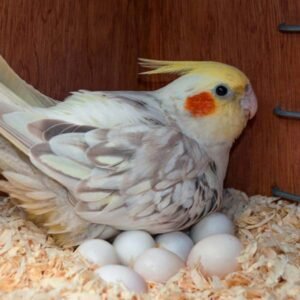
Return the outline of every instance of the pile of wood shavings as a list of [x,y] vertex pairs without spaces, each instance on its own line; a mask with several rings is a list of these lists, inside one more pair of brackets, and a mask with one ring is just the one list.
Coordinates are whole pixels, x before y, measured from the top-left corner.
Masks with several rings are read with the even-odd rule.
[[222,280],[215,277],[211,279],[203,277],[199,269],[183,270],[172,278],[165,284],[159,284],[149,283],[149,293],[144,295],[134,295],[119,285],[107,285],[92,273],[96,266],[87,263],[72,249],[62,249],[56,246],[51,238],[33,224],[25,219],[22,211],[14,207],[7,199],[0,202],[0,299],[108,299],[172,299],[176,300],[193,299],[295,299],[300,296],[300,209],[299,205],[269,197],[255,196],[248,199],[245,195],[237,191],[230,190],[230,195],[225,202],[224,211],[229,215],[233,215],[237,230],[237,234],[244,246],[244,251],[239,258],[241,269],[237,272],[230,274]]

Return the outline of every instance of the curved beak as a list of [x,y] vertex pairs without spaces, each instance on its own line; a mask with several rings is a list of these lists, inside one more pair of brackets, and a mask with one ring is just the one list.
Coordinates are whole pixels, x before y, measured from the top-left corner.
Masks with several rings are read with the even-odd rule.
[[242,108],[248,116],[251,120],[255,115],[257,111],[258,106],[257,103],[257,99],[252,88],[250,84],[246,86],[246,89],[244,98],[242,99],[240,104]]

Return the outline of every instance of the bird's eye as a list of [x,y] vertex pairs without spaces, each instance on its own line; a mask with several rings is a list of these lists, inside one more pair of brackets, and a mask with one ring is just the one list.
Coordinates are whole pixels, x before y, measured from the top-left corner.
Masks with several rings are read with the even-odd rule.
[[218,85],[215,90],[215,92],[217,95],[222,97],[227,95],[228,93],[228,88],[226,86],[222,85]]

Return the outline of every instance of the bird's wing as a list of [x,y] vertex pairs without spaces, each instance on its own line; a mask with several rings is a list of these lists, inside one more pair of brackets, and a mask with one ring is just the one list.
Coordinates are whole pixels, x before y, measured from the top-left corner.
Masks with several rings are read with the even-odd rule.
[[81,125],[88,125],[100,128],[108,128],[121,125],[121,126],[139,123],[153,123],[166,124],[166,116],[161,108],[161,104],[154,93],[142,91],[117,91],[105,92],[99,91],[93,92],[91,91],[81,90],[77,92],[74,92],[64,101],[53,107],[45,109],[37,109],[38,112],[45,112],[48,118],[58,118],[71,123],[75,123]]
[[58,243],[65,246],[70,246],[77,245],[86,239],[99,237],[104,238],[108,238],[116,234],[116,230],[107,225],[93,224],[82,219],[75,212],[72,206],[72,195],[62,186],[34,167],[26,156],[23,155],[4,139],[0,136],[0,169],[5,170],[1,173],[5,179],[1,178],[0,183],[0,190],[8,194],[10,198],[19,206],[25,210],[29,219],[42,226],[47,230],[47,232],[53,235]]
[[149,92],[129,92],[125,91],[115,92],[100,92],[80,91],[74,93],[64,101],[50,107],[34,107],[30,105],[25,101],[21,104],[21,100],[12,90],[0,85],[0,133],[24,153],[28,155],[31,147],[41,141],[27,129],[29,124],[34,121],[50,119],[54,119],[57,121],[72,123],[79,125],[86,125],[101,128],[109,128],[117,126],[126,126],[131,124],[144,123],[149,123],[162,124],[166,123],[166,115],[161,109],[159,101]]
[[119,229],[127,230],[136,228],[143,229],[155,233],[188,227],[208,211],[216,208],[220,197],[219,185],[214,164],[205,152],[200,148],[196,142],[186,137],[175,127],[152,124],[136,124],[124,127],[118,126],[108,129],[77,125],[60,121],[47,119],[38,121],[30,124],[30,131],[45,141],[34,146],[31,150],[30,158],[36,167],[66,187],[76,199],[74,206],[79,216],[88,221],[95,223],[111,225]]

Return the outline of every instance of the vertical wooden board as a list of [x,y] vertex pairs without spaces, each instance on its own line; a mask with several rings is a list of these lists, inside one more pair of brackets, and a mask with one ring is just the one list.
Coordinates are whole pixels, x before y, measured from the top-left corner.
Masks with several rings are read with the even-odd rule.
[[137,53],[133,6],[132,1],[122,0],[101,1],[93,0],[84,1],[80,0],[45,0],[41,1],[27,0],[2,0],[0,4],[0,51],[16,71],[27,81],[31,83],[45,93],[56,98],[62,99],[71,91],[82,88],[89,89],[136,89],[136,81],[137,65],[136,61]]
[[[300,195],[300,122],[299,120],[283,119],[278,119],[278,133],[276,141],[277,146],[280,150],[278,162],[280,167],[274,181],[283,189]],[[300,112],[300,65],[299,61],[300,45],[300,33],[293,34],[285,33],[280,34],[282,60],[280,66],[282,71],[278,79],[278,84],[281,90],[281,96],[278,101],[283,109],[287,110]],[[282,19],[279,21],[294,25],[296,24],[300,25],[300,19],[299,15],[300,9],[300,1],[286,0],[288,1],[280,0],[280,9],[282,12]]]

